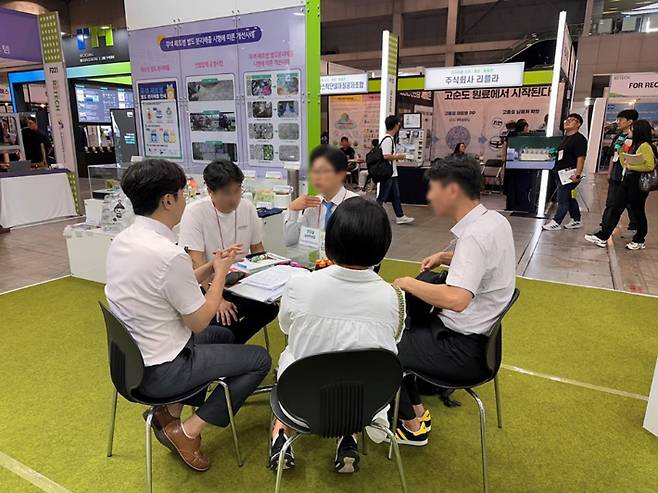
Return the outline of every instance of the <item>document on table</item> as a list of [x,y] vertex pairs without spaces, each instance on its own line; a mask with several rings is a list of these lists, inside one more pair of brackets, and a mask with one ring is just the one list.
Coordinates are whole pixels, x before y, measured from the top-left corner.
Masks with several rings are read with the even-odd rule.
[[562,185],[566,185],[572,183],[571,176],[575,175],[576,169],[574,168],[570,168],[568,169],[558,170],[558,174],[560,181]]
[[227,290],[239,296],[257,301],[268,303],[272,303],[280,299],[287,283],[292,277],[307,272],[303,269],[283,265],[272,267],[263,271],[253,274],[243,279],[237,284]]

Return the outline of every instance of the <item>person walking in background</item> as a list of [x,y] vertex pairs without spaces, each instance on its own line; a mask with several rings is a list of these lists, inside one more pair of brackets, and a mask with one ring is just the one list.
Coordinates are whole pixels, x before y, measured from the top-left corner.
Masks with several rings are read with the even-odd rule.
[[563,227],[570,229],[577,229],[582,227],[581,216],[578,202],[574,196],[574,192],[581,180],[587,149],[587,140],[579,131],[583,121],[582,117],[578,114],[572,113],[564,121],[565,136],[558,148],[558,155],[555,169],[559,172],[565,170],[572,170],[569,183],[563,184],[558,174],[556,174],[558,206],[553,219],[543,226],[544,230],[553,231],[562,229],[561,224],[568,211],[571,217],[571,221]]
[[393,174],[389,179],[379,184],[379,194],[377,198],[377,202],[382,205],[390,199],[396,216],[396,224],[408,224],[414,222],[414,218],[405,215],[401,205],[400,193],[398,179],[398,171],[396,161],[401,161],[405,160],[405,153],[396,153],[395,138],[401,127],[401,121],[399,117],[395,115],[389,115],[385,120],[386,133],[379,145],[380,145],[384,160],[389,161],[393,169]]
[[[601,232],[606,219],[611,213],[616,193],[621,186],[623,169],[620,160],[620,154],[623,152],[628,152],[632,144],[632,136],[631,129],[634,122],[638,120],[639,116],[638,112],[633,109],[627,109],[618,113],[616,120],[618,131],[612,142],[610,149],[610,163],[608,169],[608,189],[605,207],[599,229],[594,235]],[[637,221],[629,204],[626,208],[629,218],[629,222],[627,230],[620,235],[625,239],[632,239],[637,231]]]
[[[633,250],[645,249],[645,239],[648,229],[645,208],[648,193],[639,189],[639,181],[641,173],[654,171],[658,152],[652,141],[652,126],[647,120],[638,120],[633,123],[632,130],[633,137],[631,147],[628,153],[622,152],[618,156],[622,167],[622,178],[621,185],[616,191],[611,212],[604,220],[602,231],[593,235],[585,235],[586,240],[602,248],[606,247],[607,242],[625,209],[629,203],[637,222],[637,229],[631,241],[626,245],[626,249]],[[633,154],[642,156],[642,162],[638,164],[631,164],[628,157]]]

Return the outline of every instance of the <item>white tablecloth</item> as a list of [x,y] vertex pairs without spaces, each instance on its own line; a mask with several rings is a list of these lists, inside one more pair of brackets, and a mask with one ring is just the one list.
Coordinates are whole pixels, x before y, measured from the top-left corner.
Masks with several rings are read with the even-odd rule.
[[66,173],[54,173],[12,177],[8,176],[0,178],[0,225],[7,227],[12,227],[45,221],[53,219],[77,215],[72,193]]

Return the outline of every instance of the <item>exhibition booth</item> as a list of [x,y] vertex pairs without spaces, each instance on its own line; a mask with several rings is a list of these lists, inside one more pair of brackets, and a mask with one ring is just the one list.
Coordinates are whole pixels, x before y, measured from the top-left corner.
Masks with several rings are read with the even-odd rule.
[[[33,170],[33,165],[26,157],[20,118],[18,113],[2,112],[0,116],[0,225],[9,228],[77,215],[77,186],[75,175],[68,169],[61,167],[54,169],[42,168]],[[3,46],[1,58],[3,66],[12,68],[42,62],[42,51],[39,42],[39,28],[37,16],[11,10],[0,9],[0,40]]]

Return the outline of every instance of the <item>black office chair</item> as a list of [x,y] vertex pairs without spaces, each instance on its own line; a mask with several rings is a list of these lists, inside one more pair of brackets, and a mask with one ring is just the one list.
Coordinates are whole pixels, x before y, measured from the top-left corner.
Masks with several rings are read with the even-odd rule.
[[[144,376],[144,363],[140,350],[126,327],[112,312],[107,306],[99,302],[104,318],[106,327],[108,344],[108,354],[111,378],[115,388],[112,398],[111,414],[107,453],[108,458],[112,456],[117,403],[117,395],[120,394],[128,401],[146,405],[150,407],[146,415],[146,493],[152,493],[152,464],[151,425],[156,406],[171,404],[182,402],[206,390],[211,381],[184,394],[161,399],[155,399],[141,394],[138,390]],[[227,405],[238,465],[242,465],[229,388],[227,384],[220,379],[216,382],[223,387]]]
[[[270,402],[274,416],[297,433],[286,441],[279,455],[275,492],[279,493],[286,450],[302,435],[313,434],[328,438],[346,436],[363,431],[367,425],[384,432],[392,442],[403,492],[408,491],[397,443],[391,430],[372,421],[373,417],[393,400],[398,400],[402,374],[400,363],[396,355],[390,351],[377,349],[373,350],[346,351],[314,355],[294,362],[284,371],[271,394]],[[294,422],[289,416],[294,416]]]
[[[489,371],[485,378],[475,382],[461,383],[445,381],[437,377],[425,375],[416,371],[409,370],[404,372],[404,376],[412,375],[434,386],[456,390],[464,390],[473,397],[479,407],[482,462],[482,471],[484,492],[488,493],[488,487],[486,441],[486,431],[485,408],[480,398],[473,389],[493,380],[496,404],[498,428],[502,428],[503,424],[502,413],[502,408],[500,400],[500,391],[497,376],[502,360],[502,319],[517,300],[520,293],[519,289],[515,288],[511,300],[492,325],[486,348],[486,364]],[[396,403],[394,410],[394,425],[398,422],[399,403]],[[389,448],[389,460],[392,452]]]

